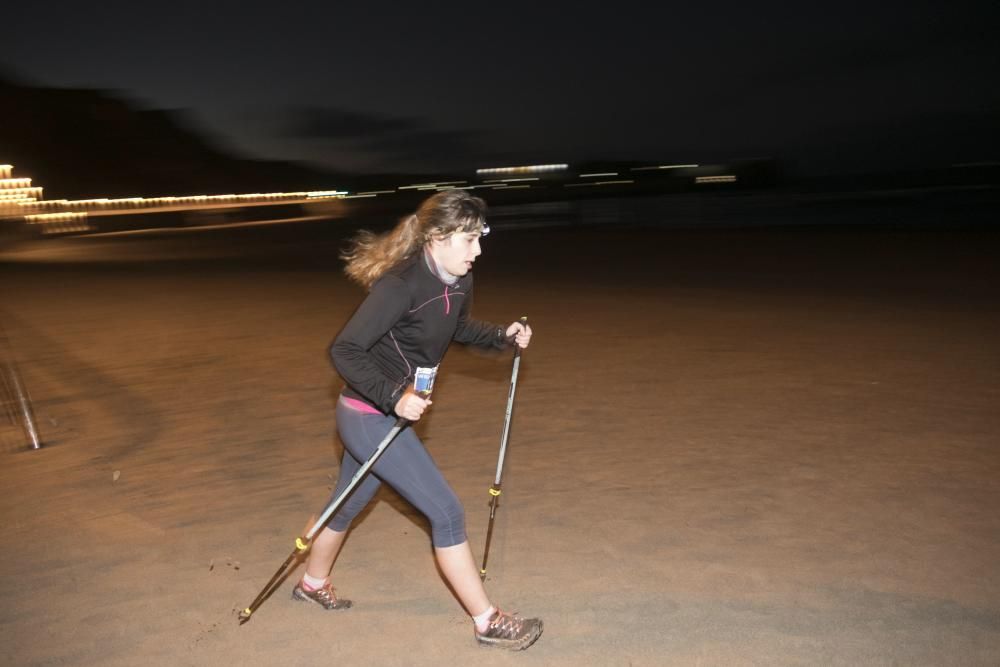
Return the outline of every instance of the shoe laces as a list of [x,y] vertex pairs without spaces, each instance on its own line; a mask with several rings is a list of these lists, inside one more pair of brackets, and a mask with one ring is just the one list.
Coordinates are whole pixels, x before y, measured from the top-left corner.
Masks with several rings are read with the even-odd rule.
[[314,596],[321,599],[333,602],[337,601],[335,590],[331,582],[328,581],[323,587],[309,592]]
[[513,639],[519,637],[523,630],[524,619],[516,615],[516,612],[510,613],[502,611],[498,609],[496,615],[490,622],[486,634],[497,635],[503,638]]

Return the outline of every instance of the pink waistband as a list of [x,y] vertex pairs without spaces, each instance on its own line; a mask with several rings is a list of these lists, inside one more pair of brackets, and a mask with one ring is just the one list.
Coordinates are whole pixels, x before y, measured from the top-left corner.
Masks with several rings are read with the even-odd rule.
[[375,414],[382,415],[382,413],[374,407],[364,401],[341,395],[339,398],[347,407],[366,414]]

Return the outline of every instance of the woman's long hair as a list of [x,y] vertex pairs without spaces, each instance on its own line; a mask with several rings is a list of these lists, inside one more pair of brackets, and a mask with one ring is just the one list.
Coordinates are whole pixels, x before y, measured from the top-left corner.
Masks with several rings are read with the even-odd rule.
[[392,230],[378,235],[366,230],[359,232],[340,256],[346,263],[345,272],[350,278],[367,289],[387,271],[412,255],[433,239],[446,237],[457,232],[483,232],[485,228],[486,203],[480,198],[472,195],[464,190],[453,189],[440,192],[426,199],[414,213],[402,219]]

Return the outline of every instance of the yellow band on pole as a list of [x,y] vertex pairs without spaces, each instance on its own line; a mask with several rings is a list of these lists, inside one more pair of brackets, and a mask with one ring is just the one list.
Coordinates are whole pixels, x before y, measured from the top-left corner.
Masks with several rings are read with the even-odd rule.
[[489,490],[489,494],[496,497],[501,495],[501,490],[496,488],[491,487]]
[[251,609],[249,607],[245,609],[244,608],[243,614],[247,617],[248,617],[253,613]]
[[307,549],[309,545],[301,537],[297,537],[295,541],[296,546],[299,551],[303,551]]

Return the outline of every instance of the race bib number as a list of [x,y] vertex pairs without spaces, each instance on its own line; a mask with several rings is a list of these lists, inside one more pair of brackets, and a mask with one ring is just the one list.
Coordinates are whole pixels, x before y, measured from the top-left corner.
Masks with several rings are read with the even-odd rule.
[[414,380],[414,391],[425,396],[429,395],[432,391],[438,368],[438,366],[433,367],[417,367]]

